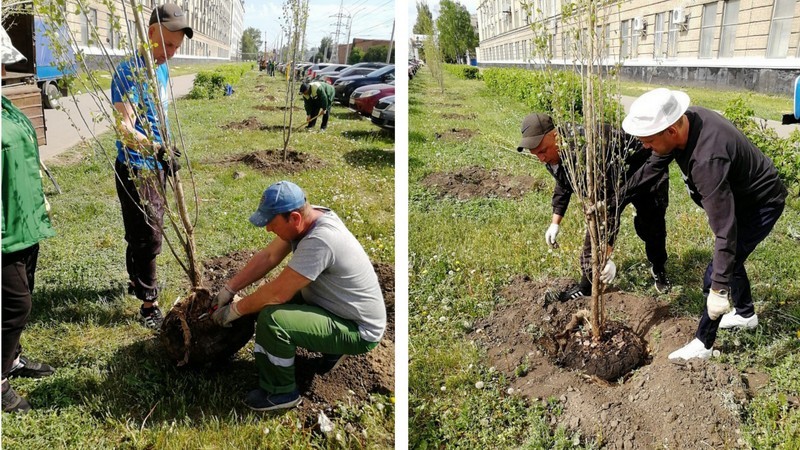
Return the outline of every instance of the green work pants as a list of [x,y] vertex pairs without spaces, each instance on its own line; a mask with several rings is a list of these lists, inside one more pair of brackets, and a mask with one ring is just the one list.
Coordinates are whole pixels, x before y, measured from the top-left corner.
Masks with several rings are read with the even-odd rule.
[[357,324],[353,321],[341,318],[320,307],[306,304],[287,303],[282,305],[268,306],[260,312],[257,320],[255,346],[254,354],[259,373],[259,384],[262,389],[273,394],[289,393],[296,389],[294,362],[296,349],[299,346],[312,351],[338,355],[343,354],[352,355],[365,353],[376,347],[379,343],[366,341],[360,337]]

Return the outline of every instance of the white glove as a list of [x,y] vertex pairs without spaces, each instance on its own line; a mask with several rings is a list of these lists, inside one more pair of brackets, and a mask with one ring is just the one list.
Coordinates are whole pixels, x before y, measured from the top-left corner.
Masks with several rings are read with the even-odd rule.
[[609,259],[602,270],[599,277],[601,281],[605,284],[610,284],[615,279],[616,273],[616,267],[614,262]]
[[217,309],[212,315],[213,322],[222,327],[228,328],[232,326],[231,323],[243,316],[238,309],[237,302],[242,299],[237,296],[230,303]]
[[709,318],[712,320],[716,320],[731,309],[728,298],[728,291],[718,291],[712,289],[707,298],[707,307]]
[[554,223],[551,223],[547,230],[545,234],[545,239],[547,244],[552,247],[557,244],[557,236],[559,232],[560,226]]
[[214,299],[216,306],[219,307],[225,306],[226,304],[230,303],[236,294],[236,291],[231,290],[226,284],[219,292]]

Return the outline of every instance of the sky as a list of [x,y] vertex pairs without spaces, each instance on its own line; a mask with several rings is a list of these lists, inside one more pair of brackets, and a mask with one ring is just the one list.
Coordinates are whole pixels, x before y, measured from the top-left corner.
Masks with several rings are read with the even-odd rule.
[[[408,32],[411,36],[413,27],[416,22],[416,1],[410,0],[407,3],[408,25]],[[477,11],[477,6],[481,0],[454,0],[458,3],[464,5],[471,14],[475,14]],[[439,11],[439,0],[426,0],[432,13],[434,20],[438,17]]]
[[[309,16],[307,26],[306,46],[310,48],[319,46],[323,37],[329,36],[335,33],[337,20],[334,16],[338,14],[342,2],[345,14],[353,15],[352,28],[350,38],[391,39],[393,20],[395,16],[395,0],[336,0],[309,0]],[[254,27],[262,31],[262,41],[265,33],[269,48],[277,47],[280,39],[283,8],[284,1],[274,0],[245,0],[244,21],[244,28]],[[347,21],[342,25],[342,34],[339,41],[342,45],[347,41]]]

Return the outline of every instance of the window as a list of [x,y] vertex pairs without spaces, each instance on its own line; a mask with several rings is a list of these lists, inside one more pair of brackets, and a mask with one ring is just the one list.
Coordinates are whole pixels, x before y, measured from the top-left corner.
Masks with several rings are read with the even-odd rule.
[[620,57],[623,59],[630,57],[629,53],[630,43],[631,20],[621,21],[620,33],[621,37],[620,44]]
[[109,13],[107,21],[108,25],[108,32],[107,41],[111,49],[115,49],[119,47],[119,38],[117,34],[114,29],[114,19],[111,13]]
[[717,11],[717,3],[715,2],[703,5],[702,18],[700,34],[699,58],[713,58],[713,45],[715,26]]
[[728,0],[724,5],[719,51],[719,57],[731,57],[734,55],[736,32],[736,27],[738,23],[738,17],[740,0]]
[[680,29],[681,25],[673,22],[670,16],[668,32],[667,57],[674,57],[677,55],[678,33]]
[[653,55],[654,59],[659,59],[663,58],[664,54],[663,50],[664,32],[665,12],[655,14],[654,27],[654,53]]
[[562,36],[562,50],[563,58],[565,61],[569,59],[572,54],[571,44],[570,39],[570,35],[569,31],[565,31]]
[[797,0],[775,0],[773,11],[773,16],[771,24],[767,46],[767,57],[772,58],[784,58],[788,55],[789,39],[791,31],[793,12]]

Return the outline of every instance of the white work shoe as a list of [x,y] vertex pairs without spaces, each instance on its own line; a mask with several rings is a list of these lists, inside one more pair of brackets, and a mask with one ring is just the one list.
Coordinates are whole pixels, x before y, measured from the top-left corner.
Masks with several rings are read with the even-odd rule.
[[686,360],[694,358],[707,359],[712,355],[712,349],[706,349],[703,343],[698,339],[696,338],[683,347],[671,353],[668,357],[669,360],[677,360],[681,359]]
[[737,314],[735,308],[723,315],[720,322],[719,328],[724,329],[737,328],[754,329],[758,324],[758,320],[757,313],[747,319]]

